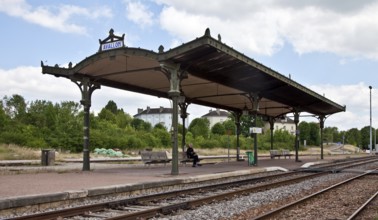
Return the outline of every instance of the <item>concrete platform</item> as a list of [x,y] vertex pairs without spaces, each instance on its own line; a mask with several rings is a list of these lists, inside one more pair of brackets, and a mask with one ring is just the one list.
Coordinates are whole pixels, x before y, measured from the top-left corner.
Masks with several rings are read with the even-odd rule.
[[[0,210],[14,207],[22,204],[26,205],[31,204],[36,201],[47,202],[53,200],[61,200],[109,194],[126,191],[135,188],[146,188],[161,184],[178,184],[194,182],[225,177],[231,177],[275,170],[293,170],[309,164],[324,163],[337,159],[345,159],[348,155],[332,157],[321,160],[316,156],[304,156],[300,157],[301,162],[295,162],[295,158],[287,159],[259,159],[257,166],[248,166],[248,161],[243,161],[239,162],[235,161],[204,164],[200,167],[182,166],[179,167],[179,175],[171,175],[171,165],[156,165],[146,166],[139,164],[125,164],[91,163],[91,171],[81,171],[82,167],[82,163],[65,163],[58,165],[44,167],[40,166],[34,166],[0,167],[2,174],[0,177]],[[4,171],[8,171],[7,175]]]

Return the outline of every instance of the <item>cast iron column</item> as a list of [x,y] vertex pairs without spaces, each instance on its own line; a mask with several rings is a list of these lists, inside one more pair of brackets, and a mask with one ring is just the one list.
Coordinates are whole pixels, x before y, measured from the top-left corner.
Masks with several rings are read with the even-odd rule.
[[298,158],[299,142],[299,132],[298,128],[299,118],[299,113],[300,112],[296,111],[294,113],[294,121],[296,130],[295,139],[295,160],[296,162],[300,162]]
[[83,130],[84,134],[83,139],[83,166],[82,170],[85,171],[89,171],[90,169],[90,120],[89,115],[90,117],[91,98],[92,94],[95,89],[100,89],[100,85],[92,82],[91,83],[90,79],[86,77],[78,80],[72,79],[73,82],[78,85],[79,89],[81,90],[82,98],[80,102],[83,105],[84,109],[84,115]]
[[180,95],[180,84],[181,78],[179,70],[180,66],[180,65],[172,63],[162,63],[160,64],[164,72],[167,76],[169,78],[170,84],[170,89],[168,92],[169,97],[171,97],[172,101],[173,108],[172,119],[172,132],[171,136],[172,140],[172,166],[171,175],[177,175],[179,174],[178,163],[178,99]]
[[241,161],[240,156],[240,141],[239,139],[241,131],[240,130],[240,120],[242,113],[238,112],[234,112],[235,117],[236,133],[236,138],[237,152],[236,159],[237,161]]
[[273,117],[269,117],[270,130],[271,134],[271,139],[270,137],[271,141],[271,148],[269,149],[273,150],[273,136],[274,132],[273,134],[274,128],[274,119]]
[[325,159],[324,158],[323,147],[323,134],[324,124],[325,118],[322,114],[322,116],[319,116],[320,131],[321,147],[321,160]]
[[[253,133],[254,141],[254,165],[257,166],[258,164],[258,157],[257,152],[258,154],[257,147],[257,133],[255,132]],[[254,111],[254,116],[253,127],[256,127],[257,125],[257,111]]]
[[182,152],[185,152],[186,138],[186,134],[185,121],[188,115],[187,114],[187,108],[189,104],[185,102],[183,103],[179,103],[179,105],[181,112],[180,116],[182,119],[182,123],[183,127],[182,132]]

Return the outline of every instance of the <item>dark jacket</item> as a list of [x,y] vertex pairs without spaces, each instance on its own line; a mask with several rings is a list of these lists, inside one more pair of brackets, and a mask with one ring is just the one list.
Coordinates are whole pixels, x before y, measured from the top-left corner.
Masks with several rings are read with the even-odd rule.
[[195,150],[191,147],[188,147],[187,151],[186,152],[188,158],[191,158],[195,156],[197,154],[193,151]]

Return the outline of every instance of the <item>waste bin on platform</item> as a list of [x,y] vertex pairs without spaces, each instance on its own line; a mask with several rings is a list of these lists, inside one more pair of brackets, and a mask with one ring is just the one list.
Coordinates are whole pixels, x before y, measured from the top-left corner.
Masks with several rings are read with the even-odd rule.
[[41,156],[41,162],[42,166],[47,166],[54,165],[55,161],[55,150],[49,149],[42,149]]
[[251,151],[246,151],[246,152],[248,159],[248,164],[249,166],[253,166],[255,164],[254,161],[254,153]]

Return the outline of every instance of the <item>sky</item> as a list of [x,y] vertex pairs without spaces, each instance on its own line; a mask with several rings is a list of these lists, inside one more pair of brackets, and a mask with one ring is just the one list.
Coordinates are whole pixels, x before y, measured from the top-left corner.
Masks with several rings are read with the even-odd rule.
[[[206,28],[210,28],[213,38],[220,34],[223,42],[249,57],[271,68],[333,101],[346,107],[346,111],[329,116],[325,122],[325,127],[337,127],[339,131],[370,126],[370,108],[372,117],[372,127],[378,127],[378,73],[378,0],[372,0],[255,0],[251,1],[237,0],[192,0],[188,1],[176,0],[64,0],[0,0],[0,40],[1,44],[0,61],[0,98],[17,94],[23,96],[27,102],[38,100],[46,100],[58,103],[65,101],[80,101],[81,95],[78,87],[67,79],[41,74],[41,60],[46,65],[67,66],[68,62],[77,63],[97,52],[99,47],[99,39],[107,38],[110,28],[114,29],[116,35],[125,34],[125,44],[129,47],[138,47],[157,52],[160,45],[167,49],[173,48],[203,35]],[[91,112],[98,113],[111,99],[126,112],[133,116],[139,108],[171,107],[170,100],[105,87],[93,92]],[[190,120],[210,112],[210,107],[189,105]],[[300,117],[306,121],[318,121],[312,117]],[[309,115],[303,112],[302,116]]]

